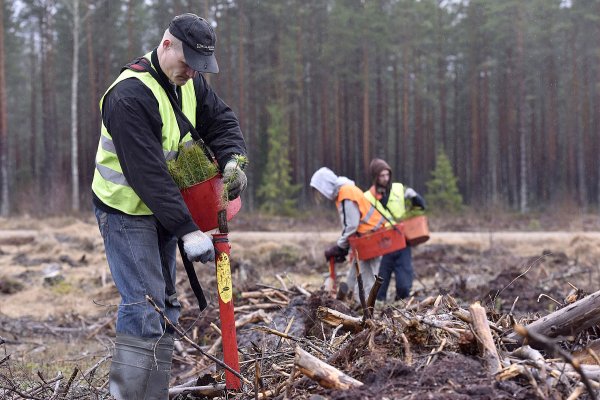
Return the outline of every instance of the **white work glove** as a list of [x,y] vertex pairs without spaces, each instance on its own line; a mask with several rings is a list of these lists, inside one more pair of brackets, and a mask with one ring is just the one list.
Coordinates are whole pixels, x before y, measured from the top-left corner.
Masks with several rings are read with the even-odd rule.
[[231,160],[227,162],[223,171],[223,180],[225,184],[228,184],[228,199],[232,200],[240,196],[241,192],[246,189],[247,185],[247,178],[245,174],[239,164],[235,159],[231,159]]
[[413,189],[409,187],[410,188],[406,188],[405,191],[404,196],[405,194],[405,198],[411,199],[417,196],[417,194]]
[[210,261],[214,261],[215,257],[214,246],[212,241],[206,234],[199,230],[196,230],[181,237],[186,255],[190,261],[199,261],[203,263]]

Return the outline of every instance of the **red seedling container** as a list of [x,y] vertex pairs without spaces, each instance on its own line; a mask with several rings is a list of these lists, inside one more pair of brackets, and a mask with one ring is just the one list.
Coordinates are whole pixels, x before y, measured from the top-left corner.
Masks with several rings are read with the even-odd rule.
[[396,228],[392,227],[383,228],[371,233],[360,235],[353,235],[349,237],[350,246],[357,251],[359,260],[365,260],[391,253],[406,247],[406,241],[404,236],[401,231],[400,227],[396,224]]
[[402,221],[400,225],[403,232],[406,238],[407,243],[411,246],[416,246],[429,240],[430,236],[427,217],[423,215],[419,216],[416,216]]
[[[187,188],[181,190],[183,198],[192,216],[194,221],[202,231],[210,231],[218,227],[217,214],[221,206],[221,196],[223,188],[222,175],[218,173],[216,176]],[[241,209],[241,197],[228,202],[227,209],[227,221],[231,220]]]

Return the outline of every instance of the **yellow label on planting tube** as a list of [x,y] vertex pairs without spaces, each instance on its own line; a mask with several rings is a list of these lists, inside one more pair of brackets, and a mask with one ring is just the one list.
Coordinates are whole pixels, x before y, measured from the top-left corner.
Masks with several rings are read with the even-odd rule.
[[228,255],[225,253],[220,253],[216,264],[217,272],[216,270],[218,291],[220,298],[223,303],[228,303],[232,298],[232,280],[230,268],[230,261]]

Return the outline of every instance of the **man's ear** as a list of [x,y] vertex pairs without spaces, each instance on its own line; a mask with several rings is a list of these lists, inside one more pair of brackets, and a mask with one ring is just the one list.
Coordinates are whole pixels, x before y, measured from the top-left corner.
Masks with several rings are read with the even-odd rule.
[[164,39],[161,44],[164,50],[166,50],[171,47],[172,43],[169,39]]

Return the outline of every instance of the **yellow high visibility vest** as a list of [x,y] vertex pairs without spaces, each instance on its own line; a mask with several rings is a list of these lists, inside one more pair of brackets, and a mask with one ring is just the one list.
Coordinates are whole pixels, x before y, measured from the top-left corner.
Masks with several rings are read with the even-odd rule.
[[364,195],[370,203],[370,204],[375,205],[378,211],[389,219],[395,222],[399,222],[406,211],[405,207],[404,190],[403,184],[399,183],[393,183],[391,187],[389,198],[386,207],[375,197],[374,190],[375,190],[374,186],[369,190],[364,192]]
[[[101,133],[96,156],[96,167],[92,184],[92,189],[96,196],[106,205],[130,215],[151,215],[152,212],[129,185],[123,173],[121,165],[117,156],[112,137],[102,121]],[[129,78],[136,78],[146,85],[153,93],[159,105],[159,112],[162,123],[162,146],[166,161],[177,157],[180,143],[191,142],[192,137],[189,131],[181,140],[181,134],[176,117],[167,93],[157,81],[153,78],[149,72],[137,72],[126,68],[107,90],[100,101],[100,111],[106,94],[118,83]],[[182,110],[191,123],[196,127],[196,108],[197,102],[193,82],[189,80],[181,89]],[[149,60],[151,52],[143,56]]]

